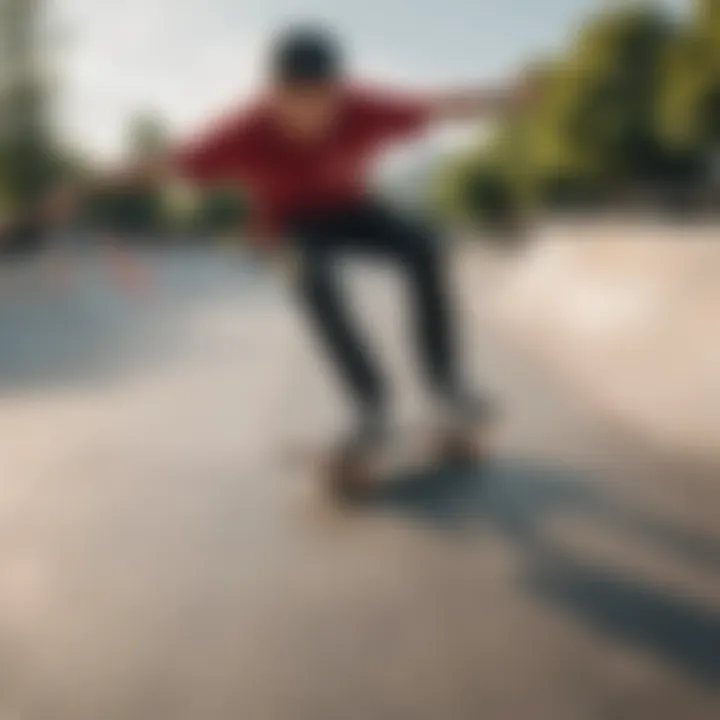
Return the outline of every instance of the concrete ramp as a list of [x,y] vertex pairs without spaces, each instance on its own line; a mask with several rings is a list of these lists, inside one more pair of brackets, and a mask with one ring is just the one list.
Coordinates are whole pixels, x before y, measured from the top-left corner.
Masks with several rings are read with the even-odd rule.
[[720,308],[720,229],[716,226],[674,226],[627,222],[567,224],[545,228],[525,254],[508,269],[490,312],[494,320],[541,355],[560,372],[618,418],[653,440],[715,460],[720,459],[720,336],[717,331]]

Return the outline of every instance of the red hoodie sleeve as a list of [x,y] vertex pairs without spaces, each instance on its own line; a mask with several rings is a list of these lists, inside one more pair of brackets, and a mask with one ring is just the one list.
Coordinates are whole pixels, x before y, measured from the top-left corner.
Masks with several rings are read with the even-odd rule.
[[252,124],[249,117],[244,114],[236,114],[220,120],[179,148],[173,158],[174,167],[179,174],[201,184],[241,179],[247,172],[252,161],[253,137]]
[[352,104],[356,118],[365,136],[372,141],[379,142],[398,139],[409,138],[420,133],[426,129],[431,119],[431,105],[426,99],[399,92],[380,90],[361,89],[354,92]]

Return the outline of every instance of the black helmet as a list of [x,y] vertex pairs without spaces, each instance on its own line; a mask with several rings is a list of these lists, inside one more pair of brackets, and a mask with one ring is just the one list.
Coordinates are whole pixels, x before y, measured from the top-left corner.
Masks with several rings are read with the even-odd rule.
[[343,54],[338,41],[332,33],[322,27],[312,26],[294,26],[282,32],[274,42],[271,51],[271,71],[274,80],[284,84],[322,82],[338,78],[343,72]]

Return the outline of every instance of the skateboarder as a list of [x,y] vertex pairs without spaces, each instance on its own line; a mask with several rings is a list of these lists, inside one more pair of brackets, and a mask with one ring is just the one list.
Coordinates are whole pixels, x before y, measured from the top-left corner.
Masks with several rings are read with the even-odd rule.
[[386,420],[387,390],[381,371],[354,324],[332,261],[346,252],[371,254],[394,262],[408,275],[413,294],[418,350],[433,390],[450,413],[463,417],[484,411],[484,402],[463,385],[458,373],[452,311],[448,304],[443,250],[433,230],[416,218],[404,215],[368,192],[365,174],[371,160],[391,143],[415,136],[437,123],[503,113],[517,106],[524,92],[496,90],[419,95],[376,89],[352,81],[342,47],[333,35],[318,27],[295,28],[284,31],[271,46],[265,89],[254,101],[219,121],[169,157],[149,159],[138,172],[169,171],[197,183],[241,186],[254,210],[253,233],[266,250],[291,242],[301,259],[297,293],[320,338],[358,407],[358,427],[353,439],[359,442],[381,438]]

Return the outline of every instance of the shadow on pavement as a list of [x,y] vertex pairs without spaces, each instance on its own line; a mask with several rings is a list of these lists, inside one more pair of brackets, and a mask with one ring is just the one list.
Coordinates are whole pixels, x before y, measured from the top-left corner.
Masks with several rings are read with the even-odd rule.
[[522,584],[541,601],[554,604],[609,636],[643,648],[672,663],[700,681],[713,684],[720,680],[720,614],[683,598],[658,585],[641,583],[625,571],[588,562],[572,552],[572,538],[551,541],[543,531],[544,522],[554,518],[579,517],[628,542],[634,538],[653,544],[657,549],[686,563],[692,563],[712,573],[720,572],[720,541],[694,533],[617,501],[580,473],[510,459],[481,471],[433,473],[401,478],[386,489],[376,502],[380,508],[425,522],[445,531],[467,528],[479,522],[489,525],[520,551],[523,562]]

